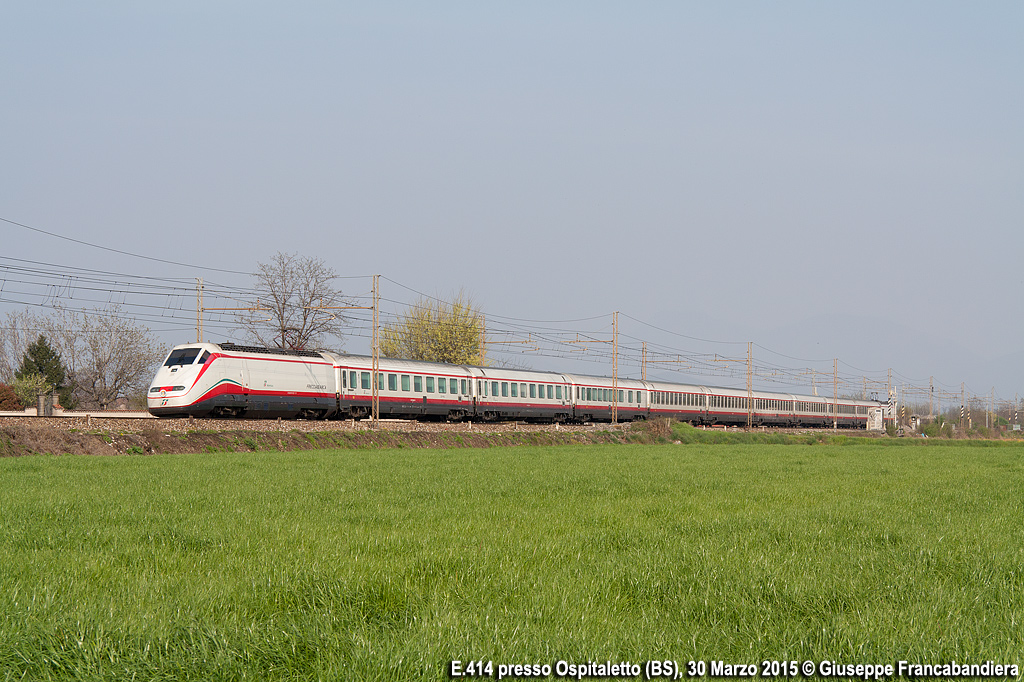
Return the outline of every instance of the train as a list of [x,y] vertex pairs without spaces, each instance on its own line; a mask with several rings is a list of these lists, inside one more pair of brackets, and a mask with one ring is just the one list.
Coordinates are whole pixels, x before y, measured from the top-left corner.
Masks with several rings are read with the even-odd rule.
[[755,426],[881,429],[892,411],[879,401],[758,391],[665,382],[564,373],[380,358],[375,379],[372,358],[368,356],[204,342],[174,346],[158,370],[147,393],[147,410],[156,417],[283,419],[361,419],[371,416],[374,383],[376,379],[380,417],[422,420],[526,421],[568,423],[631,421],[665,417],[700,425],[746,426],[749,416]]

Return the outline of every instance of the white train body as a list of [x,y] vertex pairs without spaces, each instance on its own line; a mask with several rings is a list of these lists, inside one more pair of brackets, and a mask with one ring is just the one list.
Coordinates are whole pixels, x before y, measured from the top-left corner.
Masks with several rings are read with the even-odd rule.
[[259,418],[285,417],[327,418],[337,413],[338,403],[335,388],[335,358],[329,354],[263,349],[225,344],[198,343],[175,347],[158,370],[147,395],[148,411],[157,416],[229,416]]
[[[615,412],[619,421],[667,417],[698,424],[746,425],[749,416],[755,425],[792,426],[833,426],[864,428],[879,421],[868,419],[884,406],[876,401],[841,399],[835,401],[821,397],[736,389],[623,379],[573,374],[455,365],[404,360],[380,359],[377,378],[379,409],[382,417],[580,422],[611,421]],[[148,410],[156,416],[275,418],[361,418],[371,415],[373,396],[373,370],[371,357],[239,346],[232,344],[195,343],[175,347],[156,374],[148,394]]]

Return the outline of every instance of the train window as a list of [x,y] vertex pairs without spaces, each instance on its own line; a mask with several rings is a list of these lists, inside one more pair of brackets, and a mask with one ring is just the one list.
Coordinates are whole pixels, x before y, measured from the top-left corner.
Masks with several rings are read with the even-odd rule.
[[414,388],[414,392],[421,393],[423,392],[423,377],[418,375],[413,377]]
[[493,381],[491,384],[491,393],[492,397],[497,397],[499,392],[499,382]]
[[437,380],[438,389],[437,392],[440,393],[446,393],[446,388],[447,380],[440,376]]
[[198,364],[206,364],[206,362],[210,359],[211,355],[208,351],[204,351],[200,358],[199,359]]
[[547,385],[547,399],[551,400],[554,399],[554,387],[551,385]]
[[357,371],[350,371],[350,380],[349,384],[352,389],[355,389],[357,385]]
[[198,348],[186,348],[174,350],[170,353],[163,366],[187,365],[191,365],[196,359],[202,349]]
[[411,379],[410,375],[401,375],[401,390],[407,392],[411,390]]
[[384,390],[385,386],[385,377],[383,373],[378,373],[377,376],[378,390]]
[[511,393],[511,397],[518,397],[518,385],[516,382],[512,382],[510,387]]
[[371,388],[371,377],[369,372],[361,372],[360,376],[361,382],[361,388],[367,390]]
[[529,397],[532,398],[536,398],[536,385],[534,384],[529,384]]
[[633,391],[628,391],[627,394],[627,402],[632,404],[633,400]]
[[589,401],[592,400],[592,388],[588,387],[584,390],[586,391],[586,395],[585,399]]
[[449,379],[449,393],[454,394],[458,394],[458,380],[453,378]]
[[388,374],[388,391],[398,391],[398,376],[395,374]]
[[508,382],[501,382],[501,393],[502,397],[509,397],[509,391]]
[[560,385],[555,387],[555,399],[560,400],[562,399],[562,385],[561,387]]
[[343,371],[339,374],[341,374],[342,384],[342,388],[347,388],[347,372]]
[[466,395],[468,395],[467,388],[467,383],[465,379],[459,381],[461,381],[461,394]]
[[434,384],[435,382],[434,377],[428,376],[426,378],[426,393],[434,393]]
[[620,390],[619,391],[618,398],[618,402],[621,403],[624,401],[624,391]]

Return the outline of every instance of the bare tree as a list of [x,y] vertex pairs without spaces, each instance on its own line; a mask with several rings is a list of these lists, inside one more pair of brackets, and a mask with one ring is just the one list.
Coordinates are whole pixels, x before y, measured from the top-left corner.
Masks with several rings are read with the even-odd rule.
[[259,304],[239,315],[238,322],[240,329],[254,342],[263,346],[296,349],[325,348],[332,337],[339,339],[342,335],[345,318],[337,308],[351,305],[336,287],[337,273],[321,259],[279,252],[267,263],[258,263],[255,286]]
[[5,372],[13,359],[23,357],[28,344],[43,333],[60,355],[69,375],[68,382],[80,407],[104,409],[118,400],[144,404],[144,396],[164,350],[147,328],[135,322],[116,305],[105,309],[74,311],[58,308],[46,316],[27,310],[20,313],[9,313],[0,340],[0,373]]
[[43,329],[41,321],[45,318],[27,310],[8,312],[0,328],[0,382],[11,384],[15,377],[15,373],[20,366],[29,345],[38,338]]
[[81,406],[104,409],[122,399],[135,404],[144,403],[145,393],[165,350],[152,336],[148,329],[123,316],[120,308],[114,307],[106,310],[98,310],[91,313],[69,313],[73,323],[64,326],[68,337],[65,346],[65,353],[72,352],[73,358],[63,355],[74,377],[76,396]]

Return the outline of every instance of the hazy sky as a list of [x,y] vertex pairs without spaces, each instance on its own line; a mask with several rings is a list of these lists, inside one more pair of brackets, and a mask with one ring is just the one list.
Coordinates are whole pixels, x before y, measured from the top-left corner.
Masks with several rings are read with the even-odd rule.
[[[680,352],[743,355],[754,340],[756,360],[784,367],[830,369],[836,356],[845,375],[896,370],[899,381],[926,384],[931,374],[949,390],[1024,394],[1021,305],[1024,210],[1024,3],[614,2],[271,3],[9,2],[0,7],[0,217],[100,245],[198,266],[247,271],[280,250],[322,257],[342,275],[380,274],[420,292],[446,294],[463,286],[499,329],[504,318],[556,321],[558,329],[574,329],[567,320],[605,316],[575,326],[594,334],[609,334],[613,309],[679,335],[738,344],[700,342],[622,319],[622,333]],[[0,255],[154,277],[195,277],[244,285],[246,278],[120,256],[0,223]],[[168,345],[194,339],[187,323],[159,328]],[[539,368],[563,368],[570,361],[545,354],[519,360]],[[385,297],[411,303],[416,295],[385,282]],[[346,341],[349,351],[366,352],[364,335]],[[651,374],[685,380],[664,364]],[[7,285],[0,300],[20,300]],[[0,313],[22,306],[0,301]]]

